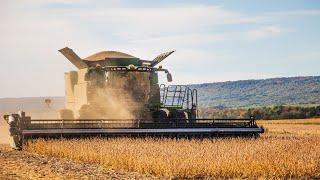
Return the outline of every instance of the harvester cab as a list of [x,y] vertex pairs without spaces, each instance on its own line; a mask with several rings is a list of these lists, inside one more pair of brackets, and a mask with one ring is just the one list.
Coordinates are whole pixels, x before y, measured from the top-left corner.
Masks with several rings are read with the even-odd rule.
[[113,51],[103,51],[92,55],[82,59],[70,48],[66,47],[59,50],[78,70],[65,73],[65,109],[61,110],[59,119],[33,119],[27,116],[22,112],[5,116],[10,128],[12,147],[17,149],[21,148],[25,139],[36,137],[50,137],[94,135],[111,136],[189,136],[202,136],[200,137],[223,135],[257,135],[264,132],[263,128],[257,126],[253,118],[243,119],[200,119],[198,116],[198,95],[197,90],[184,85],[171,85],[167,86],[158,82],[158,72],[164,72],[167,76],[167,81],[172,82],[172,76],[169,71],[161,66],[155,67],[175,51],[171,51],[158,55],[154,60],[144,60],[125,53]]

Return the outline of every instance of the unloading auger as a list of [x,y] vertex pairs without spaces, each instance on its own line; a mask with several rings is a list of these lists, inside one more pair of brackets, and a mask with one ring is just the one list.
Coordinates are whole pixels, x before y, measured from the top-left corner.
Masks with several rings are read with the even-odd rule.
[[69,48],[67,47],[59,50],[70,62],[78,68],[78,71],[72,71],[65,73],[65,109],[61,110],[59,119],[33,119],[29,117],[22,111],[16,114],[5,115],[4,118],[9,125],[10,139],[12,147],[20,150],[27,139],[41,137],[78,137],[94,135],[95,136],[149,136],[172,137],[206,137],[232,135],[251,136],[256,136],[264,132],[263,128],[257,125],[254,118],[250,117],[246,119],[208,119],[198,118],[198,95],[197,90],[184,85],[170,85],[158,84],[158,72],[162,72],[166,73],[168,82],[172,82],[172,76],[167,69],[163,69],[162,66],[155,67],[162,61],[175,51],[172,51],[161,54],[152,60],[143,60],[124,53],[113,51],[103,51],[82,59]]

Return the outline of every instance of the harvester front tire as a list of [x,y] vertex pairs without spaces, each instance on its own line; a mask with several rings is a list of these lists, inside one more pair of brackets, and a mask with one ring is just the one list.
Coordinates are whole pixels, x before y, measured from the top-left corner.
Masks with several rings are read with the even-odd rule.
[[172,122],[177,123],[186,123],[187,117],[186,113],[183,111],[170,111],[168,119],[169,118]]
[[168,115],[166,111],[164,110],[160,110],[153,113],[153,118],[155,122],[164,122],[167,118],[168,120]]

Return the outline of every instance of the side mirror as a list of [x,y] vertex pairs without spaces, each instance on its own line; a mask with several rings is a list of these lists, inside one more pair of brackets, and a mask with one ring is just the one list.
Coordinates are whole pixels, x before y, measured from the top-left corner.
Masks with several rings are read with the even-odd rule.
[[168,82],[172,82],[172,75],[169,73],[167,73],[167,80]]

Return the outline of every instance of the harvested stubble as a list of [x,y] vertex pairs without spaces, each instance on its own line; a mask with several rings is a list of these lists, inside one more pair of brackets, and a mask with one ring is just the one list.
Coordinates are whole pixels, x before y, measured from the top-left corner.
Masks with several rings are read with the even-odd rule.
[[27,151],[39,154],[72,159],[78,161],[100,164],[108,168],[147,173],[167,177],[209,177],[220,178],[251,177],[274,178],[309,178],[320,177],[320,140],[319,136],[307,136],[303,137],[285,136],[266,136],[255,139],[229,138],[225,139],[186,140],[182,139],[178,140],[168,139],[130,139],[126,138],[112,139],[100,139],[96,138],[92,139],[54,140],[38,140],[28,143],[26,147]]

